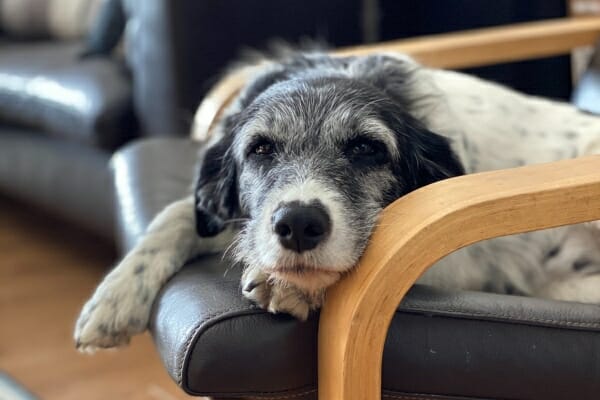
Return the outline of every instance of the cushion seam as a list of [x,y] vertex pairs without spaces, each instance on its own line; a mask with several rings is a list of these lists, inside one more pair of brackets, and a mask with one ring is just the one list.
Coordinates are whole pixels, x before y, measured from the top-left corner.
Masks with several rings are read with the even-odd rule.
[[183,382],[183,374],[185,365],[191,346],[192,342],[194,342],[196,337],[198,333],[204,326],[207,322],[217,316],[221,317],[227,313],[234,311],[238,312],[242,310],[236,307],[224,310],[220,310],[209,314],[199,321],[194,328],[192,333],[186,341],[184,346],[185,350],[179,364],[178,372],[177,377],[177,381],[178,385],[182,386]]
[[[475,311],[469,311],[453,308],[438,308],[435,310],[425,310],[421,308],[407,307],[402,307],[394,313],[409,312],[414,312],[435,314],[437,312],[446,312],[451,313],[455,316],[463,316],[465,317],[470,315],[482,317],[499,318],[503,318],[509,321],[522,322],[522,323],[535,322],[550,324],[566,327],[577,327],[600,328],[600,323],[577,321],[570,321],[538,318],[520,319],[508,314],[479,312]],[[222,317],[226,314],[233,312],[237,313],[245,311],[259,311],[257,314],[261,313],[260,310],[242,309],[237,307],[228,309],[216,311],[209,314],[197,323],[193,330],[193,332],[186,341],[184,354],[179,363],[177,378],[177,384],[182,385],[183,372],[186,360],[192,344],[198,333],[202,329],[205,324],[215,317]]]
[[443,308],[441,307],[431,311],[420,308],[404,307],[396,311],[397,312],[408,311],[434,314],[437,312],[447,312],[456,315],[468,316],[470,315],[482,317],[502,318],[506,320],[525,323],[530,322],[537,322],[562,326],[573,327],[579,327],[600,328],[600,323],[580,321],[562,320],[538,318],[518,318],[512,315],[503,313],[495,313],[471,311],[467,311],[455,308]]
[[[266,400],[273,399],[287,399],[299,397],[307,395],[313,393],[317,392],[317,389],[312,389],[303,392],[286,395],[280,395],[276,397],[275,397],[269,396],[270,394],[271,393],[266,392],[262,392],[252,393],[249,397],[247,396],[244,398],[251,399]],[[257,394],[263,394],[268,395],[269,397],[268,398],[262,397],[256,397]]]

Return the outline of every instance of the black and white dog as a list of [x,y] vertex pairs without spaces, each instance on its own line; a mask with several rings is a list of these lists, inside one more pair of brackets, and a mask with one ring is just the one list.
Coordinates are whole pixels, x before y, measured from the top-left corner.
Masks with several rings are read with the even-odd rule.
[[[245,269],[242,281],[243,295],[272,312],[286,312],[302,319],[321,304],[324,291],[357,263],[383,208],[406,193],[433,182],[461,174],[545,162],[600,152],[600,119],[577,111],[573,106],[520,94],[501,86],[458,73],[425,68],[405,56],[394,55],[336,58],[314,53],[295,56],[269,64],[253,77],[227,111],[202,155],[195,195],[170,205],[155,218],[144,237],[102,283],[84,307],[76,325],[75,338],[79,349],[90,350],[127,344],[131,335],[145,331],[153,300],[163,284],[193,255],[229,249]],[[511,293],[577,301],[600,303],[600,235],[593,224],[530,233],[482,242],[451,254],[428,271],[420,281],[443,287]]]

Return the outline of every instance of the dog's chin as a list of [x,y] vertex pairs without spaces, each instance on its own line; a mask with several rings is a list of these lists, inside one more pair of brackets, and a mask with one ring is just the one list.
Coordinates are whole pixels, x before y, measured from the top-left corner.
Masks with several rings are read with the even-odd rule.
[[324,270],[315,268],[299,268],[287,269],[274,269],[271,274],[271,278],[282,283],[288,283],[302,290],[309,292],[309,293],[316,292],[330,286],[339,280],[341,276],[341,272]]

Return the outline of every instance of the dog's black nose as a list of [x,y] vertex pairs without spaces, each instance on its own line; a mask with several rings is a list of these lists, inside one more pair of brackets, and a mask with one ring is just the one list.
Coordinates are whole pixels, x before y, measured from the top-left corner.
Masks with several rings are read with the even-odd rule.
[[294,202],[279,207],[275,212],[272,219],[274,232],[278,235],[281,245],[286,248],[300,253],[315,248],[320,242],[324,240],[329,233],[331,228],[331,224],[329,216],[323,206],[319,204],[304,205]]

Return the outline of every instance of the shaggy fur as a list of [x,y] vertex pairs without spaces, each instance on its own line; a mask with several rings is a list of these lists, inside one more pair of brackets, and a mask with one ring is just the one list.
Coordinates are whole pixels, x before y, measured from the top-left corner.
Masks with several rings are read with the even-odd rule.
[[[200,253],[223,250],[230,245],[234,256],[246,267],[242,279],[243,295],[272,312],[288,312],[303,320],[311,310],[320,307],[324,290],[355,265],[366,245],[381,210],[397,198],[424,185],[456,175],[558,160],[600,151],[600,119],[580,113],[573,106],[520,94],[501,86],[458,73],[424,68],[408,58],[396,55],[332,58],[321,54],[299,55],[266,66],[248,84],[227,111],[203,154],[194,196],[172,204],[156,217],[145,236],[101,284],[81,313],[75,333],[78,348],[88,350],[125,344],[131,335],[145,331],[152,303],[159,289],[188,259]],[[597,230],[588,224],[488,240],[450,254],[429,270],[420,281],[441,287],[489,291],[600,303],[600,244]],[[286,247],[276,226],[281,212],[300,207],[317,211],[325,223],[316,246],[305,251]]]

